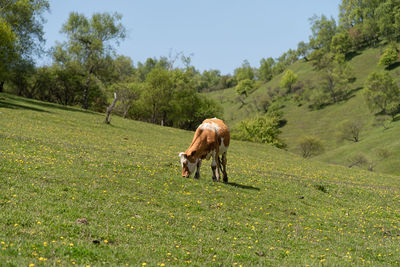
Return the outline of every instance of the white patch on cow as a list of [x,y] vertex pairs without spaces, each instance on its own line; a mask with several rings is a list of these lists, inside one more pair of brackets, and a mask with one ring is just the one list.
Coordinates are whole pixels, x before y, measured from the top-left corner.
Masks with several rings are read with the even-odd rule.
[[190,163],[192,162],[188,161],[188,169],[190,174],[194,173],[197,165],[197,163],[199,159],[196,159],[195,163]]
[[224,138],[221,138],[221,143],[219,148],[219,152],[222,156],[222,154],[227,152],[228,147],[225,146],[224,142]]
[[186,154],[184,152],[180,152],[182,153],[179,153],[180,161],[182,168],[183,166],[187,161],[188,163],[187,157],[186,159]]
[[214,167],[217,165],[216,160],[216,151],[214,150],[209,154],[212,154],[212,161],[211,166]]
[[187,158],[187,156],[184,152],[180,152],[179,155],[180,159],[181,167],[184,167],[184,163],[185,165],[186,163],[190,174],[194,173],[199,159],[196,159],[195,163],[190,162]]
[[215,131],[217,134],[221,128],[216,123],[212,122],[211,123],[207,122],[208,123],[204,123],[199,126],[200,129],[203,130],[208,130]]

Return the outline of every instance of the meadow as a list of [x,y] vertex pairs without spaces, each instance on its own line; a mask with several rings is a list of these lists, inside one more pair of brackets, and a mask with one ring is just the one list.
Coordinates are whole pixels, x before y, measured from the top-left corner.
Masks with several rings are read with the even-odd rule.
[[384,266],[400,264],[400,177],[352,169],[311,160],[305,160],[291,153],[263,144],[232,141],[228,153],[229,184],[211,182],[210,162],[203,162],[201,179],[182,178],[177,154],[185,150],[191,142],[192,132],[154,125],[113,116],[110,126],[104,123],[104,114],[32,100],[0,93],[0,230],[0,266],[27,266],[68,265],[91,266],[107,265],[114,266],[341,266],[359,265]]

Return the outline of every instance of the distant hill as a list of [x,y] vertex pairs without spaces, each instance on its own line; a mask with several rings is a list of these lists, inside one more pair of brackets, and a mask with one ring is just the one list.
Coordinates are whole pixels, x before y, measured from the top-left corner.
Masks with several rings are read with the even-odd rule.
[[[390,124],[389,129],[384,130],[382,126],[375,123],[376,116],[370,112],[361,93],[365,81],[370,73],[374,71],[383,70],[378,64],[379,58],[384,48],[369,48],[352,55],[348,62],[352,67],[356,79],[351,86],[353,91],[349,99],[317,110],[310,109],[305,101],[298,102],[290,95],[283,100],[284,106],[283,111],[287,124],[283,127],[281,137],[288,145],[288,150],[298,154],[298,140],[305,136],[314,136],[322,140],[327,151],[315,159],[346,166],[351,164],[353,158],[362,155],[371,163],[374,171],[400,175],[400,147],[398,136],[400,136],[400,124],[396,121]],[[274,89],[278,86],[283,74],[280,74],[250,94],[243,105],[238,99],[234,88],[211,92],[207,94],[224,106],[224,117],[232,127],[240,121],[263,113],[257,105],[260,98],[268,98],[268,89]],[[358,143],[346,141],[338,143],[338,135],[339,127],[345,120],[354,120],[361,121],[364,126]],[[298,75],[298,79],[303,85],[312,84],[318,85],[319,73],[315,70],[310,62],[301,60],[288,67]],[[381,148],[388,150],[391,154],[384,161],[376,155]],[[394,77],[398,76],[399,69],[394,68],[389,71]],[[366,165],[361,167],[365,169]]]

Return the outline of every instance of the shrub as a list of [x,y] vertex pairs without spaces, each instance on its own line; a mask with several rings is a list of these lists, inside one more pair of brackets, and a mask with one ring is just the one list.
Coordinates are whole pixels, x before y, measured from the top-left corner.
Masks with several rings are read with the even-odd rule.
[[309,99],[310,103],[310,107],[314,109],[319,109],[329,102],[329,97],[323,90],[319,89],[315,89],[310,92]]
[[259,116],[257,117],[241,121],[237,126],[232,129],[232,138],[245,141],[249,141],[262,143],[266,143],[270,144],[279,148],[285,148],[286,144],[278,137],[281,132],[279,129],[279,119],[274,117],[264,116]]
[[324,152],[324,147],[322,143],[318,138],[309,136],[307,136],[302,138],[299,142],[299,146],[301,153],[304,158],[310,158],[310,157],[318,155]]
[[380,58],[379,65],[388,67],[389,66],[396,62],[398,58],[398,53],[397,49],[395,45],[391,45],[387,47],[384,52]]
[[360,167],[367,166],[369,170],[371,170],[373,169],[373,165],[364,154],[357,154],[349,159],[349,165],[348,167],[350,168],[354,166],[358,166]]
[[298,78],[298,75],[296,74],[291,70],[287,70],[283,75],[280,82],[280,87],[285,89],[286,90],[285,94],[290,93],[292,89]]
[[339,136],[341,140],[347,140],[355,142],[359,142],[359,137],[364,125],[365,124],[361,121],[357,120],[352,120],[354,121],[346,121],[341,125],[339,130],[340,132],[340,136]]
[[392,121],[390,117],[388,116],[380,116],[376,117],[374,122],[373,125],[374,126],[381,127],[385,130],[389,129],[390,125]]
[[385,147],[380,147],[382,148],[377,148],[375,152],[376,152],[376,154],[380,160],[384,160],[388,158],[392,155],[392,153],[390,149]]

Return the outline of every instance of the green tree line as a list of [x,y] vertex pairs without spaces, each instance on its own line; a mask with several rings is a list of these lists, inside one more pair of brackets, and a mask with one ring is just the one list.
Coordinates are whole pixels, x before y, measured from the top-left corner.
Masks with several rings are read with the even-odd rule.
[[[222,109],[218,104],[198,93],[235,87],[243,106],[246,97],[263,83],[284,72],[281,89],[270,95],[279,96],[295,93],[310,101],[312,106],[316,108],[345,99],[349,96],[353,79],[352,70],[346,62],[352,53],[364,47],[393,42],[381,58],[380,64],[386,66],[393,64],[398,59],[398,50],[396,44],[400,38],[400,0],[341,0],[338,22],[323,15],[311,17],[310,21],[312,34],[307,42],[300,41],[296,49],[290,49],[275,60],[271,57],[261,58],[259,68],[251,67],[246,59],[239,68],[235,69],[233,75],[222,75],[219,70],[205,70],[201,72],[190,65],[191,58],[180,53],[169,57],[149,58],[144,62],[133,63],[129,57],[117,54],[116,47],[125,39],[126,31],[121,22],[121,15],[116,13],[95,13],[89,18],[73,11],[60,30],[67,38],[66,42],[58,43],[49,51],[53,59],[52,65],[39,67],[35,66],[35,58],[43,54],[43,15],[50,9],[48,0],[0,0],[0,92],[4,91],[27,97],[68,105],[79,105],[86,109],[104,111],[114,91],[119,97],[117,112],[126,117],[170,126],[192,129],[203,117],[222,116]],[[303,85],[295,73],[288,71],[287,67],[300,59],[310,61],[321,74],[321,84],[308,86],[310,90],[300,90]],[[365,95],[372,110],[394,116],[399,109],[397,103],[389,102],[379,109],[380,103],[373,103],[374,99],[383,99],[373,94],[390,95],[378,92],[371,79],[378,79],[383,75],[372,75]],[[173,65],[180,58],[184,66],[179,68]],[[263,104],[266,113],[268,104],[275,101],[270,99]]]
[[[24,0],[7,1],[0,0],[0,40],[2,45],[0,49],[0,90],[31,98],[67,105],[79,105],[86,109],[104,111],[113,93],[116,92],[119,100],[116,109],[124,117],[192,130],[206,117],[222,116],[222,109],[218,104],[198,92],[209,88],[228,87],[229,77],[221,75],[219,71],[211,70],[201,73],[190,66],[190,58],[178,52],[175,57],[148,58],[144,63],[138,62],[135,67],[130,57],[118,55],[115,48],[126,37],[126,31],[121,22],[121,15],[116,13],[95,13],[89,18],[73,11],[60,30],[68,39],[63,43],[58,42],[50,51],[53,61],[52,65],[36,67],[34,58],[43,54],[43,14],[49,10],[49,3],[45,0],[28,1]],[[177,68],[173,66],[175,61],[180,55],[185,68]]]

